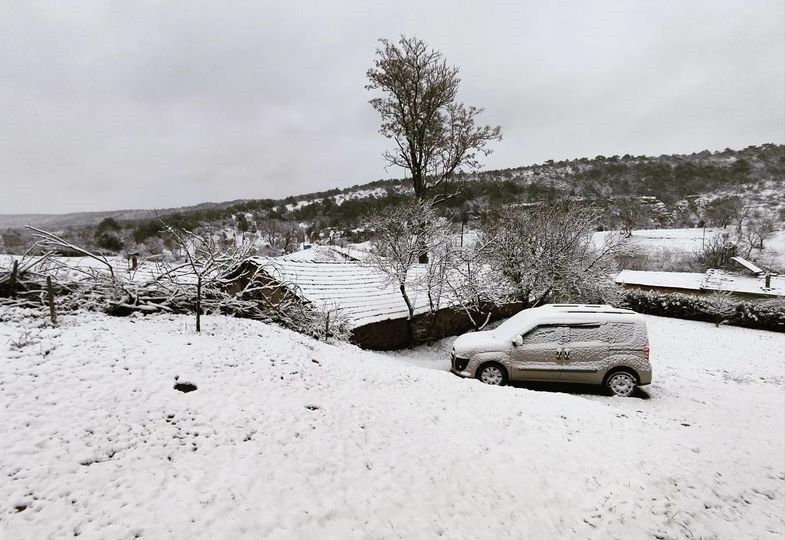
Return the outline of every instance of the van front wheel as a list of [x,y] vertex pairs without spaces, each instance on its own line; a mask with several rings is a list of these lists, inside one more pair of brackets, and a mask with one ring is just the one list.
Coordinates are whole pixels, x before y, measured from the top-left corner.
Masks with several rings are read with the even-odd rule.
[[477,377],[480,381],[486,384],[493,385],[502,386],[506,384],[507,377],[504,368],[499,365],[494,363],[490,363],[480,367]]
[[621,397],[629,397],[634,391],[637,385],[636,379],[634,375],[626,371],[618,371],[609,376],[606,382],[606,386],[613,395]]

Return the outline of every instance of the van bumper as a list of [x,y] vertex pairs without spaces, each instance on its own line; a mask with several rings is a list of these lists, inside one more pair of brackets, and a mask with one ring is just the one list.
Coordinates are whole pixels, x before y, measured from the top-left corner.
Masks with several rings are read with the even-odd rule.
[[472,378],[473,374],[470,372],[466,370],[462,371],[459,370],[454,367],[450,368],[451,373],[452,373],[460,377],[465,378]]

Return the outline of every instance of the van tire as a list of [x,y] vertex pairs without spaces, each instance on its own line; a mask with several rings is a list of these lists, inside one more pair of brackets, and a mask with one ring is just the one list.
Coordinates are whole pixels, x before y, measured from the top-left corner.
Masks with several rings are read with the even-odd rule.
[[610,373],[606,378],[604,385],[611,395],[621,397],[628,397],[632,395],[637,388],[638,383],[638,379],[636,375],[633,371],[625,369],[619,369]]
[[477,379],[478,379],[485,384],[499,386],[503,386],[507,384],[508,376],[506,369],[501,364],[494,362],[489,362],[480,366],[477,370]]

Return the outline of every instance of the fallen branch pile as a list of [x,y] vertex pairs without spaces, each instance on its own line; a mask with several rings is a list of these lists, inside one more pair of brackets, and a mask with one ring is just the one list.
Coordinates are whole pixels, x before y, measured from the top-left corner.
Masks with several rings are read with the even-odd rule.
[[[235,245],[219,250],[212,239],[198,236],[187,231],[176,231],[164,225],[165,229],[174,235],[186,254],[185,260],[179,263],[145,261],[135,270],[125,270],[114,267],[106,257],[88,251],[46,231],[30,227],[38,240],[35,249],[41,253],[34,257],[27,255],[12,261],[8,268],[0,267],[0,303],[32,307],[46,305],[46,279],[52,280],[57,311],[92,310],[123,317],[134,312],[196,314],[198,332],[201,314],[220,314],[278,323],[297,331],[316,337],[346,337],[343,321],[336,313],[318,309],[305,300],[296,285],[270,278],[276,273],[273,262],[255,266],[254,275],[247,275],[240,282],[234,277],[227,277],[233,268],[239,268],[249,255],[248,246]],[[52,254],[64,250],[81,253],[86,258],[78,264]]]

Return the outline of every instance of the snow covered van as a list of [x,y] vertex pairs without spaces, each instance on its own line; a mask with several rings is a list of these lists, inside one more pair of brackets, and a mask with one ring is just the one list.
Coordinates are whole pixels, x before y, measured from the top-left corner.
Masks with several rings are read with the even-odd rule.
[[645,321],[642,316],[632,311],[605,305],[567,304],[553,304],[525,310],[510,318],[494,330],[464,334],[455,340],[451,355],[452,372],[463,377],[475,377],[487,384],[502,385],[511,380],[565,382],[572,382],[605,385],[612,394],[620,396],[630,396],[638,385],[650,385],[652,373],[649,357],[649,345]]

